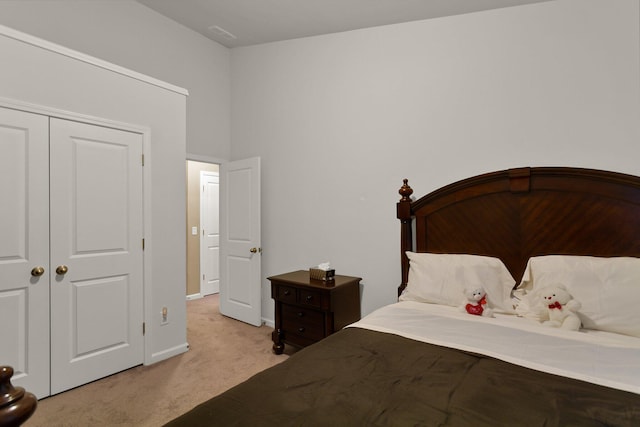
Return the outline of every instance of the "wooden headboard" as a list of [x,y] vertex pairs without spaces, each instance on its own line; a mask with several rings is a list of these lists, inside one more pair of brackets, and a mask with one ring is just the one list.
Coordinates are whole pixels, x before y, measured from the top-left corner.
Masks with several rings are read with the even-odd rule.
[[403,290],[407,283],[409,263],[404,251],[443,253],[463,253],[498,257],[503,261],[517,282],[522,276],[528,259],[533,256],[557,254],[604,256],[640,256],[640,177],[613,172],[580,168],[558,167],[533,167],[512,169],[484,174],[445,186],[414,201],[410,197],[413,192],[406,179],[399,192],[402,197],[397,204],[397,216],[401,222],[402,281],[398,292]]

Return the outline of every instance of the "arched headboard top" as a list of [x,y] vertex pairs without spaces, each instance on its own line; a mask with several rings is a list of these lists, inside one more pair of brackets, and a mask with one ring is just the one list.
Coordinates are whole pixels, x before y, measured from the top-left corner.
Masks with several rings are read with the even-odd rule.
[[406,285],[408,274],[408,261],[404,251],[444,253],[465,253],[498,257],[504,262],[516,281],[520,281],[528,259],[533,256],[556,254],[603,256],[640,256],[640,177],[614,172],[590,169],[563,167],[527,167],[487,173],[453,183],[432,192],[414,201],[409,198],[412,190],[406,181],[400,191],[402,198],[397,205],[397,215],[401,222],[402,291]]

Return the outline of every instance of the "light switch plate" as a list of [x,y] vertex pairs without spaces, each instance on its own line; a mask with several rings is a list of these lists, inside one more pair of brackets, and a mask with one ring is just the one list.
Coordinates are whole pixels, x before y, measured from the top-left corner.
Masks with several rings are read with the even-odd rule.
[[198,231],[197,226],[193,226],[192,229],[192,235],[194,235],[194,236],[198,234]]

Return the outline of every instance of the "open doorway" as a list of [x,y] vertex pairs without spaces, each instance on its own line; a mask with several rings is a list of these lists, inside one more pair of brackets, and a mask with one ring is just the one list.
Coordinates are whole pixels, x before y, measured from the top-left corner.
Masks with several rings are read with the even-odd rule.
[[186,232],[187,250],[187,271],[186,294],[187,299],[199,298],[219,291],[219,207],[219,193],[218,188],[219,164],[192,160],[187,160],[186,164],[187,174],[187,228]]

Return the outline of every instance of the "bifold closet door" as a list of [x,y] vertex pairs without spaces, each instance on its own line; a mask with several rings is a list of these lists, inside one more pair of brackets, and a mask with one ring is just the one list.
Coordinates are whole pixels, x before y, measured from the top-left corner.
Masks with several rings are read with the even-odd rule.
[[143,267],[142,244],[143,233],[142,166],[142,135],[130,132],[54,118],[0,107],[0,305],[0,363],[14,367],[13,384],[27,389],[42,398],[143,363]]
[[143,300],[142,135],[130,132],[52,118],[50,122],[50,192],[51,306],[51,392],[53,394],[143,363]]
[[13,366],[14,371],[13,384],[25,388],[41,398],[49,395],[49,201],[49,160],[48,117],[0,107],[0,364]]

